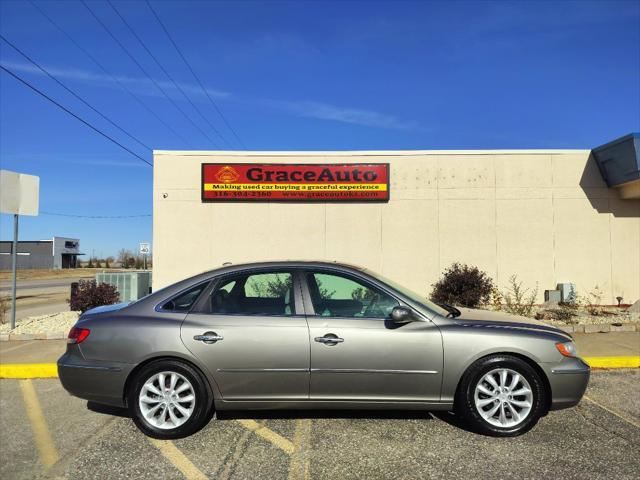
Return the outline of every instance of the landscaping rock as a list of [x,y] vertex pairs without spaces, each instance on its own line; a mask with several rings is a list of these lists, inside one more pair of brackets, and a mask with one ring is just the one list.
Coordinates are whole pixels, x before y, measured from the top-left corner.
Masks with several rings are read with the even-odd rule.
[[35,334],[44,334],[43,340],[50,333],[54,333],[59,336],[61,332],[65,332],[61,338],[66,338],[67,333],[77,320],[80,312],[71,312],[67,311],[51,315],[44,315],[24,318],[17,321],[16,328],[11,331],[10,324],[4,324],[0,325],[0,334],[8,334],[15,337],[9,339],[18,339],[17,335],[22,334],[30,335],[35,337]]
[[632,332],[636,331],[637,327],[638,326],[634,323],[626,323],[628,324],[611,325],[611,328],[610,326],[612,332]]
[[584,325],[584,332],[587,333],[607,333],[611,331],[611,325],[607,324],[588,324]]

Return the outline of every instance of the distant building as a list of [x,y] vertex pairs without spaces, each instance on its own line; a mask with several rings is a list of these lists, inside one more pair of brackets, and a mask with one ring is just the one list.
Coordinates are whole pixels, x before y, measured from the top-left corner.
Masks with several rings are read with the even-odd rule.
[[[76,268],[79,264],[78,256],[85,255],[80,252],[79,239],[60,237],[54,237],[50,240],[30,241],[19,241],[17,252],[17,264],[19,269],[57,269]],[[0,241],[0,269],[11,269],[12,265],[11,259],[12,241]]]

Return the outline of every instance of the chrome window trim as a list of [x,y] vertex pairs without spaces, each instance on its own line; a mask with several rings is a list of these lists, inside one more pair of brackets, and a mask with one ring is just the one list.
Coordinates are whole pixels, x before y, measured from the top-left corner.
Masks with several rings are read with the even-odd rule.
[[188,310],[175,310],[167,309],[163,308],[163,305],[182,295],[190,290],[194,289],[200,285],[209,283],[213,280],[210,278],[205,280],[189,286],[168,298],[166,298],[159,302],[154,306],[154,311],[161,313],[181,313],[188,314],[192,309],[198,302],[203,294],[207,291],[209,285],[205,285],[203,289],[200,293],[196,298]]

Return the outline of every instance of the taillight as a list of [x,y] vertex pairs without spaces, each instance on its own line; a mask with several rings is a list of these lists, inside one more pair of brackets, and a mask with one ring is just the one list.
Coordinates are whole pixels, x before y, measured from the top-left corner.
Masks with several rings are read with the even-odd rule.
[[88,337],[90,333],[90,329],[75,327],[74,325],[69,332],[68,337],[67,344],[78,344],[84,341]]

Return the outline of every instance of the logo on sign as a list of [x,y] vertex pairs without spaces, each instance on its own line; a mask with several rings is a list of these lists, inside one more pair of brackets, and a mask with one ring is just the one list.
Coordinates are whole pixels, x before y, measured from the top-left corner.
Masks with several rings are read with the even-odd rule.
[[220,182],[228,184],[237,181],[240,176],[236,170],[232,167],[228,166],[224,166],[218,170],[216,177]]

